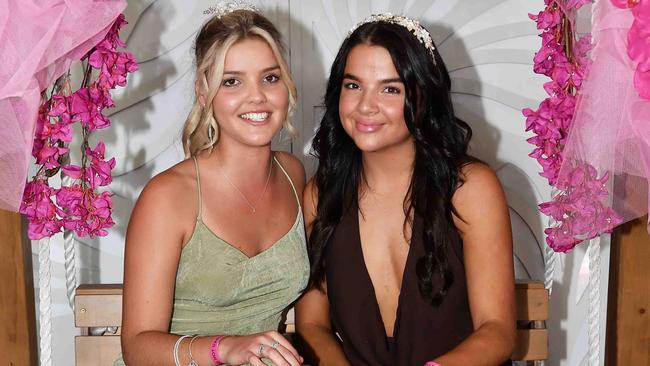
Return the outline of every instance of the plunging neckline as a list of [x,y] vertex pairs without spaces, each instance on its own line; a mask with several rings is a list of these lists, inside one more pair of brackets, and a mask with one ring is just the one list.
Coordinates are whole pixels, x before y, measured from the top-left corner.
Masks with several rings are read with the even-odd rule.
[[[357,203],[354,216],[356,235],[356,245],[355,247],[358,251],[362,265],[362,271],[373,298],[374,307],[377,314],[377,318],[381,325],[382,332],[385,339],[386,345],[388,345],[389,338],[393,338],[396,343],[397,341],[400,313],[405,292],[405,287],[410,277],[410,271],[407,270],[412,259],[414,237],[417,231],[412,228],[412,230],[407,256],[402,273],[402,280],[399,287],[400,291],[398,298],[397,306],[395,310],[395,318],[393,324],[393,332],[392,336],[387,335],[384,320],[379,305],[374,285],[365,261],[362,244],[360,230],[359,208]],[[415,227],[415,218],[413,222],[413,227]]]

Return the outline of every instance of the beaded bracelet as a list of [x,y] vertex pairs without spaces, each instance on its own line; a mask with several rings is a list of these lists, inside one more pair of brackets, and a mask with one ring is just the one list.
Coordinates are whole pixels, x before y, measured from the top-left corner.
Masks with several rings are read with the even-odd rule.
[[213,363],[217,365],[221,365],[224,364],[219,355],[219,351],[218,349],[220,341],[227,336],[223,335],[222,335],[220,336],[215,337],[211,343],[210,349],[210,353]]

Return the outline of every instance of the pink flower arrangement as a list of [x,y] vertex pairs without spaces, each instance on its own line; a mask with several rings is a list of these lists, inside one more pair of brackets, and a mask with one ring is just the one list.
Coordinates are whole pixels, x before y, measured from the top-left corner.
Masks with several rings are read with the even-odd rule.
[[627,52],[630,59],[636,63],[636,67],[634,77],[634,85],[640,97],[646,99],[650,99],[650,0],[610,0],[614,5],[620,8],[630,8],[634,16],[634,20],[628,33],[627,42]]
[[545,0],[546,8],[536,15],[529,15],[537,24],[537,28],[545,30],[541,33],[542,45],[534,58],[534,72],[548,76],[551,80],[543,86],[549,96],[541,102],[537,110],[525,108],[522,112],[526,119],[526,131],[532,131],[535,135],[527,140],[536,147],[529,155],[537,160],[543,169],[540,175],[548,179],[550,185],[555,186],[559,191],[550,202],[545,202],[539,205],[540,211],[553,219],[555,225],[545,230],[547,244],[556,251],[563,252],[570,251],[580,242],[612,230],[620,221],[616,213],[605,205],[608,195],[606,185],[608,174],[598,177],[597,170],[588,165],[575,163],[568,167],[567,173],[559,174],[564,162],[562,153],[564,148],[576,106],[576,92],[580,89],[589,64],[588,52],[591,48],[590,34],[575,40],[571,19],[572,13],[590,0],[573,0],[565,1]]
[[617,214],[603,203],[609,196],[608,191],[605,185],[608,179],[608,173],[598,178],[596,169],[591,166],[583,164],[576,164],[566,176],[562,175],[562,179],[557,181],[556,186],[560,191],[550,202],[545,202],[539,205],[540,211],[560,224],[546,229],[547,242],[555,251],[564,252],[570,251],[577,243],[597,236],[605,232],[610,232],[619,222]]
[[[88,137],[94,130],[109,127],[111,122],[103,113],[104,109],[115,107],[109,90],[126,85],[127,75],[137,70],[138,66],[131,53],[118,51],[118,47],[126,46],[119,36],[119,30],[126,22],[124,16],[120,14],[102,41],[81,59],[86,62],[86,71],[82,85],[75,93],[70,93],[69,77],[63,77],[66,88],[57,83],[50,98],[43,101],[39,111],[32,154],[41,167],[31,182],[26,185],[20,210],[28,219],[28,237],[34,240],[53,235],[62,230],[72,230],[79,236],[106,236],[108,228],[113,227],[111,193],[97,189],[113,182],[111,172],[115,165],[115,158],[105,159],[105,144],[100,141],[94,148],[88,147]],[[69,152],[68,144],[73,140],[72,123],[81,123],[83,134],[81,166],[63,164]],[[75,180],[72,185],[55,188],[49,186],[48,179],[59,171]],[[98,70],[96,80],[92,81],[93,68]]]

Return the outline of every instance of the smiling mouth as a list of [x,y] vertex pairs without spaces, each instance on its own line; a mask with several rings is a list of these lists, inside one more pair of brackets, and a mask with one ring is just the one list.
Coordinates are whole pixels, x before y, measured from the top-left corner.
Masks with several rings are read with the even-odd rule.
[[355,125],[355,126],[358,131],[365,132],[374,132],[380,129],[383,125],[384,124],[378,123],[365,123],[357,121],[356,120]]
[[239,116],[240,118],[253,122],[262,122],[266,120],[267,120],[270,115],[270,113],[266,112],[249,112],[251,113],[246,113]]

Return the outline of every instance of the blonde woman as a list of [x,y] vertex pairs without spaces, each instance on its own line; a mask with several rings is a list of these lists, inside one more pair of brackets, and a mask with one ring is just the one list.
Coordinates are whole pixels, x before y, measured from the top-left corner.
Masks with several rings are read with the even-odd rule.
[[281,52],[280,35],[271,23],[250,6],[236,3],[219,6],[216,15],[203,26],[196,39],[196,101],[185,125],[183,141],[187,159],[153,178],[143,191],[132,214],[127,233],[125,259],[122,346],[124,361],[129,365],[191,365],[238,364],[293,366],[301,364],[302,358],[286,339],[277,332],[283,312],[307,286],[309,271],[300,199],[305,179],[303,165],[290,154],[271,151],[271,140],[282,127],[292,131],[288,118],[296,99],[296,90]]

